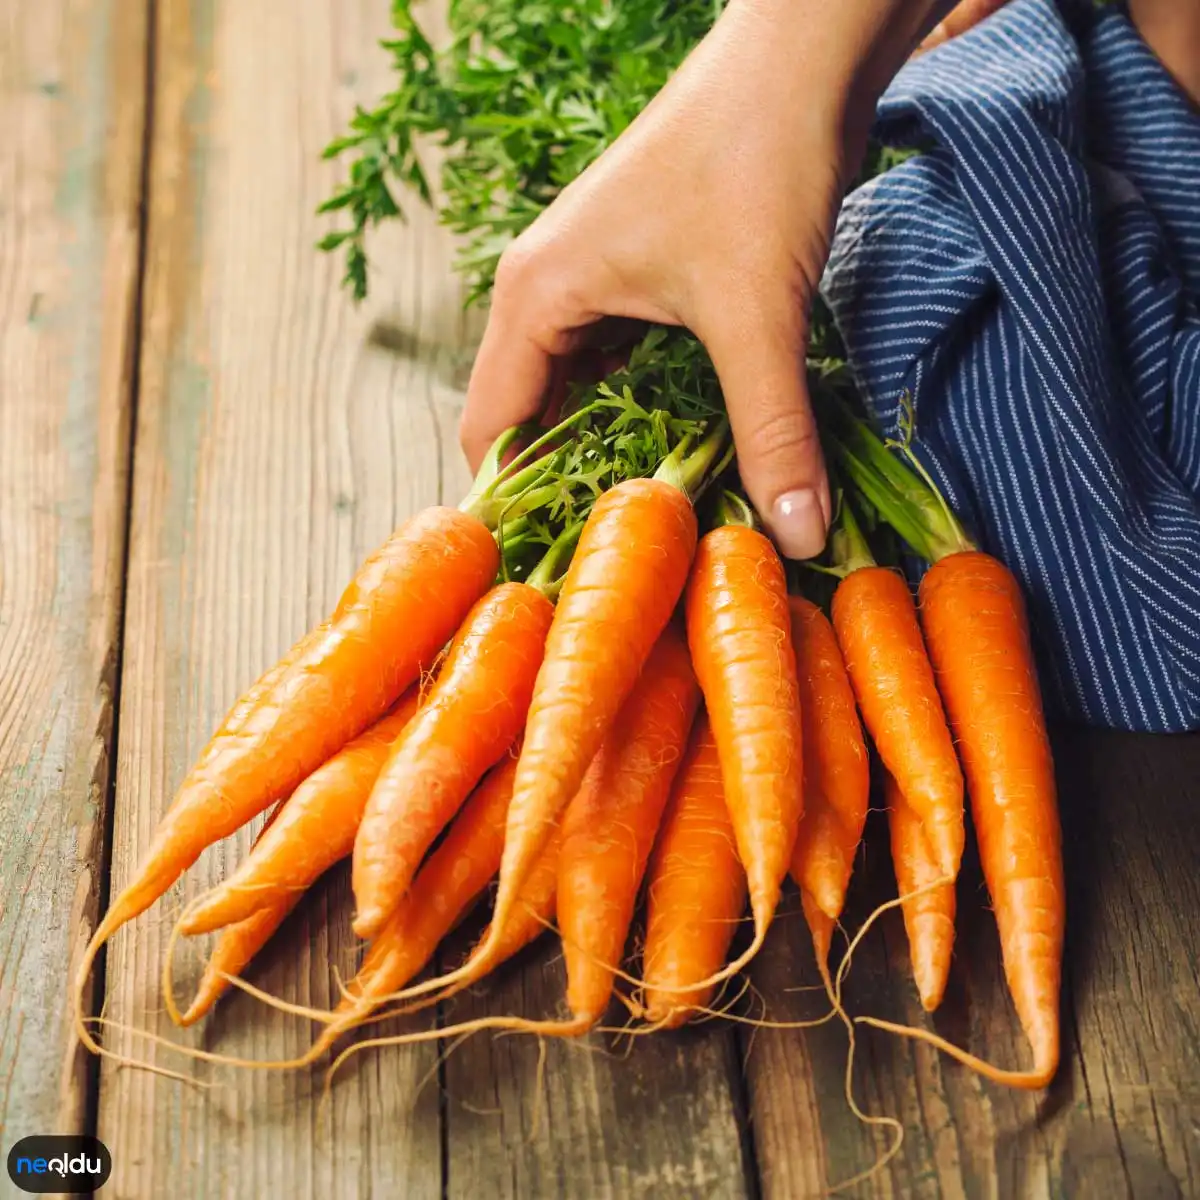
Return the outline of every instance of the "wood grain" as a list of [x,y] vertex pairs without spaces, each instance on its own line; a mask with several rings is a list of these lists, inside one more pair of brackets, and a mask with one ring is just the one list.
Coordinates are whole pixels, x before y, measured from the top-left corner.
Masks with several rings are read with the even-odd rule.
[[[1007,1091],[982,1082],[936,1052],[874,1031],[860,1032],[854,1092],[864,1110],[898,1117],[906,1131],[902,1152],[854,1194],[887,1197],[1121,1197],[1194,1195],[1200,1149],[1200,1063],[1198,1053],[1200,931],[1193,915],[1200,909],[1195,864],[1200,847],[1200,736],[1168,738],[1059,730],[1055,746],[1066,846],[1068,909],[1063,1066],[1053,1087],[1041,1095]],[[846,1038],[831,1027],[807,1032],[761,1032],[747,1063],[755,1143],[763,1197],[809,1197],[870,1167],[891,1135],[861,1129],[847,1111],[838,1074],[845,1066]],[[1029,1052],[1006,994],[994,927],[976,859],[969,853],[960,882],[956,956],[946,1001],[931,1021],[922,1014],[912,981],[900,914],[887,914],[856,953],[846,991],[847,1007],[933,1028],[999,1064],[1023,1065]],[[754,974],[758,988],[773,999],[771,1015],[791,1019],[820,1012],[819,996],[784,998],[783,988],[815,983],[811,947],[802,918],[779,922]],[[872,814],[845,922],[855,930],[872,906],[895,894],[882,815]]]
[[[112,882],[114,892],[128,877],[187,767],[235,697],[333,604],[360,561],[416,507],[459,496],[467,484],[453,437],[459,395],[452,384],[465,331],[446,239],[422,212],[375,247],[381,268],[373,302],[357,310],[340,290],[341,263],[313,249],[324,225],[312,214],[338,177],[319,152],[347,121],[355,103],[373,101],[388,85],[388,60],[375,43],[387,30],[387,7],[376,0],[237,3],[233,0],[163,0],[157,7],[144,333],[136,442]],[[193,1067],[219,1086],[201,1093],[139,1071],[104,1069],[98,1130],[112,1150],[114,1196],[440,1196],[440,1124],[436,1088],[416,1091],[436,1057],[429,1047],[370,1059],[340,1075],[327,1121],[318,1111],[321,1072],[255,1073]],[[107,1011],[112,1020],[260,1060],[287,1058],[308,1046],[312,1027],[237,996],[193,1037],[173,1031],[159,1012],[158,977],[167,931],[180,902],[227,872],[248,846],[243,835],[212,849],[172,894],[114,942],[109,957]],[[344,873],[309,898],[250,975],[254,982],[304,1003],[327,1007],[336,996],[332,967],[346,975],[355,967]],[[188,1062],[113,1031],[111,1045],[177,1068]],[[196,977],[197,946],[179,961],[180,990]]]
[[0,1132],[5,1148],[22,1135],[80,1130],[85,1120],[93,1064],[78,1052],[70,1028],[65,985],[96,918],[110,758],[125,522],[143,124],[145,35],[141,0],[46,0],[35,5],[0,1],[0,404]]
[[[337,177],[318,154],[353,109],[387,89],[386,6],[377,0],[157,0],[0,0],[0,604],[0,1126],[5,1137],[87,1127],[89,1062],[77,1053],[66,1023],[67,981],[96,916],[118,661],[122,661],[111,886],[122,885],[188,765],[235,696],[331,606],[357,564],[408,512],[466,488],[453,433],[475,326],[463,319],[446,237],[423,211],[376,242],[373,301],[355,310],[339,291],[340,264],[316,254],[313,209]],[[216,1084],[206,1093],[105,1064],[97,1128],[114,1153],[113,1197],[618,1196],[811,1197],[870,1166],[889,1138],[854,1121],[841,1094],[847,1041],[841,1027],[756,1031],[712,1025],[637,1041],[626,1058],[601,1034],[585,1045],[547,1044],[544,1072],[530,1039],[475,1037],[439,1067],[434,1047],[368,1052],[345,1067],[323,1112],[320,1072],[250,1074],[193,1065],[113,1028],[109,1044]],[[1154,738],[1060,731],[1055,740],[1067,844],[1069,907],[1063,1071],[1045,1096],[998,1090],[931,1051],[872,1031],[860,1036],[853,1086],[862,1107],[903,1121],[903,1152],[851,1195],[900,1197],[1181,1197],[1199,1194],[1200,1152],[1200,737]],[[173,912],[245,853],[250,833],[213,849],[169,899],[115,940],[108,960],[107,1016],[223,1052],[275,1060],[303,1050],[313,1030],[238,995],[195,1034],[178,1035],[160,1014],[157,977]],[[933,1027],[998,1062],[1023,1063],[1027,1050],[1009,1005],[977,863],[968,857],[960,890],[959,940],[950,990]],[[326,1007],[355,961],[345,872],[335,871],[304,902],[250,972],[253,982],[302,1002]],[[901,921],[892,913],[861,946],[846,993],[851,1009],[921,1023]],[[820,1015],[810,943],[792,892],[752,976],[774,1019]],[[562,969],[551,937],[439,1016],[443,1022],[499,1011],[553,1016],[563,996]],[[846,918],[851,929],[894,890],[881,819],[874,816]],[[140,346],[136,346],[141,166],[146,131],[151,152]],[[133,364],[139,364],[128,573],[122,580]],[[194,980],[206,938],[180,956],[180,988]],[[146,39],[153,40],[152,111],[145,108]]]
[[[716,1026],[627,1041],[599,1031],[582,1040],[544,1039],[545,1062],[539,1070],[539,1045],[530,1037],[481,1034],[462,1044],[448,1057],[444,1069],[448,1179],[445,1194],[452,1200],[539,1197],[708,1197],[733,1198],[750,1195],[752,1165],[741,1135],[746,1115],[741,1101],[740,1068],[732,1030]],[[548,933],[535,946],[474,992],[449,1003],[442,1020],[447,1024],[488,1015],[511,1014],[552,1019],[564,1015],[565,976],[557,937]],[[608,1016],[614,1026],[624,1024],[624,1010],[614,1003]]]

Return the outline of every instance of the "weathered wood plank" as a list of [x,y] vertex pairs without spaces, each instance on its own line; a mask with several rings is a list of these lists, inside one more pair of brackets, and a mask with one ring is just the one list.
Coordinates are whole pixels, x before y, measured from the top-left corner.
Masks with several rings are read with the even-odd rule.
[[[1200,842],[1194,815],[1200,805],[1200,737],[1158,738],[1061,731],[1055,738],[1066,845],[1069,905],[1063,1065],[1059,1078],[1043,1097],[989,1086],[935,1052],[871,1031],[860,1033],[854,1092],[863,1109],[902,1120],[906,1139],[901,1154],[856,1194],[913,1197],[1173,1196],[1194,1194],[1200,1148],[1200,1064],[1198,1058],[1200,932],[1193,917],[1200,907],[1195,869]],[[765,1032],[757,1035],[748,1067],[754,1129],[764,1197],[807,1197],[870,1167],[891,1134],[861,1128],[846,1109],[841,1082],[846,1046],[845,1035],[831,1027],[805,1032]],[[1021,1064],[1028,1052],[1006,994],[996,936],[976,860],[969,856],[960,882],[958,936],[950,990],[931,1027],[998,1063]],[[912,986],[901,917],[894,912],[861,944],[845,991],[848,1008],[918,1024],[926,1022]],[[816,983],[807,932],[800,918],[779,925],[755,973],[756,983],[772,1000],[772,1015],[787,1019],[821,1012],[820,996],[783,998],[783,988]],[[883,820],[875,813],[868,827],[866,864],[859,871],[845,923],[854,930],[873,905],[895,894]]]
[[[237,3],[233,0],[164,0],[158,5],[142,385],[137,428],[112,884],[125,881],[182,776],[230,703],[249,682],[331,607],[358,564],[410,511],[466,489],[453,434],[459,394],[453,385],[463,333],[460,297],[449,270],[450,245],[422,212],[378,246],[380,270],[372,304],[357,311],[338,287],[342,264],[313,249],[323,225],[312,214],[337,177],[319,151],[344,126],[355,102],[371,102],[389,83],[386,57],[375,45],[386,29],[387,7],[374,0]],[[106,1069],[102,1080],[100,1133],[112,1148],[116,1196],[440,1196],[440,1125],[436,1087],[414,1096],[436,1053],[427,1047],[364,1060],[339,1077],[329,1122],[317,1119],[321,1073],[249,1074],[195,1067],[220,1086],[203,1095],[141,1072]],[[310,898],[250,975],[260,986],[326,1008],[336,996],[331,966],[346,976],[355,964],[343,874]],[[210,851],[168,899],[115,941],[109,957],[107,1011],[116,1020],[188,1040],[161,1017],[157,981],[169,924],[181,901],[225,874],[249,842],[244,835]],[[266,1059],[292,1056],[308,1044],[311,1028],[237,996],[197,1036],[209,1048]],[[113,1045],[178,1068],[180,1060],[114,1032]],[[180,989],[194,977],[195,949],[179,961]]]
[[[447,1196],[452,1199],[540,1197],[736,1197],[748,1195],[750,1165],[741,1135],[740,1068],[732,1030],[709,1026],[677,1033],[638,1038],[633,1043],[599,1032],[582,1041],[544,1040],[545,1062],[539,1070],[539,1044],[529,1036],[478,1034],[454,1051],[445,1063],[447,1167]],[[446,1006],[444,1024],[501,1014],[554,1018],[564,1014],[565,977],[556,936],[548,935],[486,985]],[[622,1024],[624,1010],[614,1005],[609,1014],[614,1025]]]
[[72,1131],[84,1128],[92,1063],[79,1053],[71,1031],[66,983],[96,917],[108,786],[128,471],[130,385],[138,261],[145,53],[144,0],[1,0],[0,5],[0,376],[0,1128],[5,1146],[28,1134]]

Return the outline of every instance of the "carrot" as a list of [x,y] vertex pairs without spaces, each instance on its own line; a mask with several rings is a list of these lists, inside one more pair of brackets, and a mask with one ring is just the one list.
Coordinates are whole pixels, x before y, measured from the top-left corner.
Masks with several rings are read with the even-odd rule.
[[177,1024],[184,1027],[192,1025],[208,1013],[230,985],[226,976],[237,976],[270,939],[298,903],[302,892],[281,900],[273,900],[224,929],[207,963],[191,1005],[180,1015],[173,1012]]
[[[791,860],[791,874],[802,892],[831,923],[840,917],[869,805],[870,779],[869,760],[851,686],[833,628],[820,608],[800,596],[789,597],[793,644],[795,648],[803,734],[804,811]],[[821,934],[810,919],[819,958]]]
[[[493,936],[494,918],[462,968],[462,975],[447,986],[436,996],[399,1012],[409,1012],[455,995],[518,953],[549,928],[554,912],[561,834],[557,827],[523,881],[515,899],[511,915],[504,927]],[[412,1033],[366,1039],[346,1048],[330,1065],[328,1079],[352,1055],[368,1049],[444,1040],[490,1029],[558,1037],[578,1036],[586,1032],[587,1026],[578,1021],[541,1021],[512,1017],[483,1017],[452,1025]],[[378,993],[373,1001],[376,1006],[388,1000],[398,1000],[413,993],[409,991],[386,996]],[[327,1030],[313,1050],[324,1049],[334,1040]],[[372,978],[368,986],[374,994],[381,991],[382,981]],[[312,1061],[312,1053],[304,1061]]]
[[944,877],[930,847],[923,824],[900,790],[893,777],[885,775],[884,794],[888,816],[892,857],[909,945],[915,983],[925,1011],[932,1012],[940,1005],[948,979],[955,933],[954,926],[956,903],[955,889],[953,883],[944,883],[930,890],[922,890]]
[[[419,972],[433,956],[441,939],[454,928],[483,894],[499,864],[516,763],[508,757],[489,772],[452,823],[445,838],[418,873],[410,889],[370,947],[336,1011],[328,1012],[287,1004],[236,979],[238,986],[272,1007],[324,1023],[326,1029],[303,1056],[292,1060],[256,1062],[174,1046],[193,1058],[256,1069],[287,1070],[311,1064],[353,1027],[390,1015],[371,1016],[383,1003],[406,998],[395,990]],[[477,970],[481,941],[468,959],[471,975],[430,998],[397,1012],[412,1012],[453,995],[514,955],[548,929],[553,918],[561,836],[556,830],[523,885],[511,920],[481,969]],[[470,1022],[464,1026],[377,1039],[358,1044],[349,1053],[372,1046],[434,1040],[472,1029],[481,1022]],[[481,1027],[523,1028],[525,1023],[509,1018],[484,1018]],[[572,1031],[564,1022],[545,1023],[545,1032],[563,1035]]]
[[983,872],[996,917],[1009,990],[1034,1054],[1031,1071],[1003,1071],[930,1033],[867,1018],[859,1019],[929,1042],[995,1082],[1031,1089],[1045,1088],[1056,1072],[1060,1053],[1059,1007],[1065,918],[1065,892],[1055,778],[1023,598],[1016,580],[1004,565],[975,547],[910,447],[914,416],[909,400],[902,407],[902,447],[912,467],[904,464],[861,422],[843,422],[839,455],[862,492],[913,549],[933,564],[920,584],[921,620],[940,689],[962,759]]
[[262,834],[240,869],[187,912],[179,924],[185,935],[202,934],[249,918],[264,907],[275,907],[290,897],[298,898],[318,877],[351,852],[369,793],[393,742],[414,717],[420,702],[420,687],[414,686],[407,691],[392,711],[344,747],[309,776],[281,806],[280,817]]
[[[912,594],[900,573],[872,564],[863,542],[835,592],[830,613],[863,719],[884,763],[922,823],[944,875],[957,876],[965,842],[963,778],[922,635]],[[845,519],[853,524],[847,505]]]
[[584,775],[639,676],[645,660],[667,624],[685,583],[696,545],[696,519],[686,491],[658,479],[630,479],[603,493],[593,505],[564,578],[530,705],[510,808],[493,918],[488,933],[473,959],[453,972],[409,989],[416,996],[487,972],[492,951],[500,946],[524,881],[552,835],[561,812],[581,786]]
[[419,714],[394,742],[368,800],[353,848],[352,884],[357,908],[353,930],[363,938],[374,937],[404,895],[424,855],[485,772],[511,747],[525,721],[555,608],[539,590],[524,583],[503,583],[479,600],[460,628],[438,678]]
[[746,902],[747,884],[726,802],[719,752],[707,714],[702,712],[695,722],[685,756],[674,785],[648,869],[647,924],[643,955],[644,999],[647,1020],[674,1029],[711,1003],[719,974]]
[[[300,896],[274,901],[226,933],[218,943],[205,969],[196,997],[186,1013],[180,1014],[175,1001],[172,982],[172,959],[174,936],[169,944],[163,975],[163,996],[168,1013],[175,1024],[183,1026],[191,1025],[211,1008],[229,986],[219,972],[237,974],[263,946],[286,917]],[[259,846],[284,809],[286,801],[282,801],[272,809],[254,840],[251,853]]]
[[982,868],[997,922],[1007,980],[1019,1018],[1033,1048],[1034,1070],[1028,1073],[996,1073],[1002,1081],[1034,1088],[1046,1086],[1057,1069],[1060,1050],[1059,1003],[1065,918],[1065,889],[1054,771],[1021,591],[1010,571],[995,558],[977,551],[964,551],[939,559],[923,578],[920,590],[923,624],[964,765]]
[[622,957],[644,871],[700,699],[683,633],[673,624],[668,626],[644,665],[638,682],[565,813],[557,892],[557,916],[567,965],[567,1005],[576,1018],[593,1023],[602,1016],[610,1000],[614,981],[613,965]]
[[490,769],[451,824],[443,841],[419,870],[411,887],[370,945],[355,977],[313,1052],[314,1058],[332,1045],[344,1032],[365,1020],[383,999],[417,975],[433,956],[439,943],[481,896],[498,869],[503,847],[505,825],[517,762],[511,755]]
[[231,833],[301,781],[353,737],[379,718],[445,644],[471,605],[495,577],[499,551],[492,535],[479,520],[453,508],[429,508],[410,519],[362,566],[318,638],[310,640],[251,706],[235,705],[237,728],[220,727],[183,783],[132,880],[110,906],[85,951],[76,982],[76,1028],[82,1042],[95,1053],[99,1048],[83,1024],[82,992],[99,948],[122,926],[158,899],[210,844]]
[[745,868],[755,931],[750,948],[721,974],[723,979],[745,966],[761,947],[780,897],[782,883],[790,865],[803,808],[802,731],[795,656],[785,575],[778,555],[767,537],[743,524],[720,525],[701,540],[687,590],[686,609],[689,644],[720,757],[724,788],[739,855]]

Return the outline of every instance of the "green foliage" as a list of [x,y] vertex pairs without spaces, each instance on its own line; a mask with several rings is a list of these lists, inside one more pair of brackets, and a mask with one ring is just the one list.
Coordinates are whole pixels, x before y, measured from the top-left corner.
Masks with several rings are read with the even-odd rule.
[[[724,0],[449,0],[450,40],[437,51],[414,16],[414,0],[393,0],[394,37],[383,44],[392,55],[397,85],[373,109],[358,109],[347,132],[324,152],[347,163],[347,179],[319,209],[343,222],[318,244],[345,256],[345,283],[360,300],[369,290],[365,234],[380,222],[403,217],[402,194],[434,207],[460,241],[458,267],[468,282],[470,303],[487,299],[502,250],[641,113],[717,17]],[[698,340],[685,330],[654,328],[633,350],[627,366],[596,386],[577,390],[567,410],[577,414],[568,439],[538,463],[540,470],[505,479],[487,494],[487,520],[505,520],[506,568],[516,575],[582,520],[597,494],[623,479],[654,474],[668,456],[710,433],[724,406],[712,362]],[[818,299],[812,315],[808,364],[811,388],[819,397],[853,399],[854,386],[833,320]],[[911,152],[870,145],[858,179],[865,180],[905,159]],[[421,146],[439,145],[442,164],[436,190],[421,156]]]
[[[506,577],[521,579],[553,544],[585,520],[597,496],[624,479],[652,477],[670,456],[686,456],[711,437],[725,442],[727,434],[719,388],[710,362],[697,341],[682,331],[655,327],[632,349],[627,366],[598,383],[576,389],[563,425],[541,435],[525,454],[476,492],[466,506],[499,533]],[[697,494],[724,468],[720,454],[693,484]]]
[[475,300],[489,292],[497,260],[504,247],[635,118],[706,31],[719,12],[719,0],[453,0],[449,12],[452,40],[437,53],[413,15],[413,0],[393,0],[394,37],[383,44],[391,52],[398,85],[371,110],[358,109],[348,134],[327,147],[326,157],[348,157],[349,176],[319,211],[344,213],[350,223],[327,236],[319,245],[346,254],[346,282],[360,299],[368,287],[364,236],[369,227],[403,214],[395,190],[407,189],[429,204],[432,186],[416,144],[424,137],[444,147],[440,210],[443,221],[464,239],[459,263]]

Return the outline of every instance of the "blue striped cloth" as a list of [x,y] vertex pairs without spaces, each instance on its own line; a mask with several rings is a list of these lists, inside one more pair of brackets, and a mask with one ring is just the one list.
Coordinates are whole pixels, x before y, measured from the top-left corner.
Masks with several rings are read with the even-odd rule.
[[844,204],[822,290],[846,342],[854,375],[884,429],[896,432],[899,398],[907,389],[916,404],[918,452],[981,544],[1015,570],[1028,595],[1049,710],[1057,717],[1121,729],[1175,731],[1200,728],[1200,118],[1122,13],[1036,0],[1016,0],[969,33],[906,66],[879,105],[877,133],[885,142],[926,151],[858,190]]

